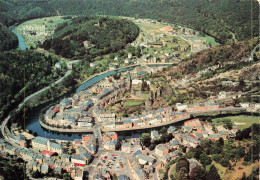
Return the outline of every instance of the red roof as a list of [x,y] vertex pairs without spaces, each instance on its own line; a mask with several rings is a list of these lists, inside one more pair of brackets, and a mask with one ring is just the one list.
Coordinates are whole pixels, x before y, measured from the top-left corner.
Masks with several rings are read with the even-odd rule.
[[165,29],[171,29],[172,31],[173,27],[165,27]]
[[50,156],[54,154],[54,152],[49,151],[45,150],[40,153],[45,156]]
[[190,136],[194,138],[197,137],[191,134]]
[[56,113],[59,112],[60,109],[58,108],[54,108],[52,111]]

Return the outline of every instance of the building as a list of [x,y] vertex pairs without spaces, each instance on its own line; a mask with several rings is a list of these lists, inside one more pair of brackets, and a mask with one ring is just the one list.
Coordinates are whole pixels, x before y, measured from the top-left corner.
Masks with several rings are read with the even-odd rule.
[[187,105],[187,104],[176,103],[176,107],[178,111],[182,111],[186,110],[188,106]]
[[47,150],[48,151],[57,152],[58,154],[62,154],[63,152],[63,148],[60,144],[53,142],[52,142],[48,139],[38,136],[36,137],[32,140],[32,145],[33,149],[41,151]]
[[249,102],[242,102],[240,103],[241,107],[245,108],[249,107],[250,103],[249,105]]
[[124,128],[131,128],[133,124],[132,121],[133,120],[128,119],[126,120],[124,120],[123,123]]
[[165,147],[167,146],[160,144],[156,146],[155,150],[155,154],[159,155],[157,156],[162,156],[169,153],[169,149]]
[[148,165],[153,165],[155,163],[155,159],[149,156],[141,154],[139,154],[140,155],[137,155],[138,161],[141,165],[150,164]]
[[71,161],[74,165],[81,166],[85,166],[86,164],[86,160],[83,158],[79,156],[73,156],[71,157]]
[[161,136],[160,136],[158,131],[154,130],[152,131],[151,132],[151,140],[159,139]]

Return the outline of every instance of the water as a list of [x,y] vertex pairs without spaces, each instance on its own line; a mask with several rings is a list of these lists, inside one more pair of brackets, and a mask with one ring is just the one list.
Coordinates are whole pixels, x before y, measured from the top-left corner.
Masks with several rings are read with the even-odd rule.
[[[32,112],[27,113],[26,129],[30,130],[33,132],[35,132],[40,136],[52,139],[68,140],[81,139],[82,135],[83,134],[77,133],[63,133],[53,132],[45,129],[40,125],[39,121],[39,117],[42,109],[47,106],[53,102],[49,102],[36,108],[34,108]],[[126,68],[118,70],[110,71],[106,72],[106,73],[96,76],[87,81],[77,88],[76,91],[77,92],[81,91],[89,87],[103,79],[111,75],[115,74],[119,72],[128,71],[126,70],[131,70],[135,67],[130,67],[132,68]],[[73,93],[72,91],[71,95]]]
[[78,87],[76,90],[76,92],[79,92],[83,90],[88,88],[94,84],[98,82],[106,77],[116,74],[120,72],[121,72],[134,69],[134,67],[130,67],[132,68],[127,68],[111,71],[109,71],[105,73],[98,76],[96,76],[92,78]]
[[24,39],[21,34],[17,33],[16,29],[18,28],[15,26],[12,28],[12,32],[18,37],[19,44],[19,48],[22,50],[26,50],[27,48],[26,43],[25,45]]

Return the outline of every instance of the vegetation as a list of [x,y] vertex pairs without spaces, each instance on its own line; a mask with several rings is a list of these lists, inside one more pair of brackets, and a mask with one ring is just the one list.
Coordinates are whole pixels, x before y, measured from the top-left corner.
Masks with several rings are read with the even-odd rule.
[[25,164],[21,163],[24,161],[21,159],[17,160],[17,162],[16,162],[13,160],[8,160],[4,158],[0,157],[0,176],[2,176],[5,178],[3,179],[9,180],[20,179],[24,179],[24,169],[23,165]]
[[[194,28],[200,31],[202,31],[215,37],[222,42],[226,42],[232,38],[231,31],[235,34],[236,38],[240,40],[249,39],[253,36],[258,36],[258,14],[259,16],[258,2],[254,0],[251,7],[250,1],[219,0],[203,0],[199,1],[195,0],[164,0],[160,1],[154,0],[120,1],[116,0],[109,1],[95,0],[81,1],[83,0],[77,0],[72,4],[70,0],[53,0],[49,3],[62,14],[75,14],[73,15],[81,14],[83,15],[88,14],[113,15],[130,16],[138,18],[149,18],[186,25]],[[247,10],[252,8],[252,12]],[[252,29],[253,34],[250,33]],[[232,9],[232,12],[229,10]]]
[[139,27],[132,22],[126,20],[122,20],[107,18],[85,17],[79,17],[73,19],[58,26],[54,34],[54,38],[45,41],[42,46],[45,50],[54,49],[55,53],[61,55],[65,57],[70,58],[75,57],[73,56],[84,58],[88,61],[100,55],[107,54],[111,52],[115,52],[121,49],[131,42],[136,38],[139,33]]
[[0,52],[3,51],[7,50],[14,49],[18,46],[18,39],[15,34],[12,33],[7,27],[0,23]]
[[7,26],[8,26],[12,25],[16,23],[20,23],[27,20],[38,18],[46,16],[52,16],[57,15],[56,11],[49,5],[47,1],[36,1],[18,0],[20,1],[14,0],[0,0],[0,22]]
[[[194,74],[200,71],[209,67],[216,66],[220,66],[214,71],[209,71],[202,76],[201,80],[207,79],[212,77],[216,74],[225,72],[227,71],[240,69],[246,66],[251,65],[256,62],[244,62],[243,60],[249,56],[254,47],[258,44],[259,40],[255,37],[254,39],[234,44],[229,45],[219,46],[205,50],[191,56],[184,61],[183,61],[177,66],[177,70],[170,74],[173,78],[178,79],[188,74]],[[173,67],[168,69],[173,72]],[[234,62],[231,64],[227,64],[227,62]]]
[[157,19],[160,21],[173,22],[191,27],[217,38],[221,42],[223,43],[232,41],[232,31],[237,39],[242,40],[249,39],[258,35],[259,25],[258,18],[259,12],[257,0],[252,1],[218,0],[203,0],[199,1],[195,0],[172,0],[168,1],[164,0],[160,1],[154,0],[122,1],[114,0],[110,1],[96,0],[87,0],[89,1],[77,0],[73,1],[73,3],[69,0],[34,1],[27,2],[27,0],[16,1],[12,0],[0,0],[0,22],[1,22],[8,26],[17,22],[45,16],[62,15],[114,15],[129,16],[139,18],[148,18]]
[[133,107],[138,106],[144,103],[143,101],[138,101],[134,102],[130,101],[126,101],[128,102],[125,102],[124,106],[126,106]]
[[1,112],[0,117],[2,118],[8,112],[14,108],[24,97],[24,95],[27,96],[38,90],[54,81],[57,78],[64,73],[62,70],[58,71],[54,71],[53,66],[58,60],[55,58],[31,51],[11,51],[0,53],[0,89],[2,90],[0,94],[0,102]]

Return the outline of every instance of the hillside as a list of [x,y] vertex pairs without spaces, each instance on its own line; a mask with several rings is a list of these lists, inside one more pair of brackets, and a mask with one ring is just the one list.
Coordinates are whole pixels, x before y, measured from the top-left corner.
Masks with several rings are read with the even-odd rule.
[[238,41],[249,39],[258,35],[259,33],[259,23],[258,19],[259,11],[259,5],[257,1],[243,0],[180,0],[134,0],[136,1],[114,0],[107,1],[101,0],[52,0],[48,1],[42,0],[41,1],[35,0],[23,0],[19,1],[11,0],[0,0],[0,21],[6,25],[9,25],[26,20],[45,16],[64,15],[104,15],[127,16],[139,18],[150,18],[183,25],[188,26],[217,38],[220,43],[233,42],[232,32]]
[[[101,0],[75,0],[72,4],[70,0],[51,0],[50,4],[62,14],[72,14],[76,15],[80,14],[111,15],[129,16],[139,18],[150,18],[189,26],[198,30],[202,31],[215,37],[221,42],[224,43],[232,40],[232,36],[231,32],[233,32],[238,40],[250,39],[253,36],[257,36],[259,31],[258,27],[259,27],[258,17],[259,13],[259,3],[255,0],[252,1],[252,12],[250,11],[251,7],[251,1],[247,0],[243,1],[239,0],[175,0],[134,0],[136,1],[114,0],[107,1]],[[252,30],[251,28],[251,21],[252,22]],[[251,29],[253,33],[251,33]]]
[[85,58],[90,59],[99,55],[106,54],[111,52],[115,52],[121,49],[131,42],[134,41],[139,33],[139,29],[137,25],[130,21],[126,20],[113,19],[109,18],[83,17],[78,17],[80,18],[75,18],[58,26],[53,36],[54,38],[45,41],[42,46],[45,50],[53,49],[55,53],[63,56],[69,58],[75,57],[80,58]]
[[0,52],[3,51],[13,49],[17,47],[18,45],[18,39],[15,34],[14,34],[6,27],[2,24],[0,22]]
[[54,73],[52,68],[57,61],[57,59],[49,56],[48,57],[42,54],[36,52],[28,51],[16,51],[8,51],[0,53],[0,90],[1,88],[0,97],[0,118],[15,107],[15,105],[23,99],[24,95],[24,86],[25,88],[25,96],[29,95],[45,86],[59,77],[62,73],[62,71]]
[[177,67],[172,67],[170,71],[174,69],[175,73],[174,72],[174,76],[179,78],[188,74],[193,74],[203,69],[214,66],[219,66],[221,70],[221,72],[227,71],[233,69],[240,69],[247,65],[242,61],[249,57],[250,54],[253,49],[259,42],[255,37],[254,39],[253,39],[249,41],[245,41],[238,43],[227,45],[219,46],[204,50],[198,53],[191,56],[185,60],[180,63]]
[[8,26],[28,20],[41,17],[52,16],[57,15],[56,11],[48,4],[48,1],[42,0],[41,1],[35,0],[29,0],[31,1],[25,0],[18,0],[20,1],[12,0],[0,0],[0,23],[2,23],[7,26]]

